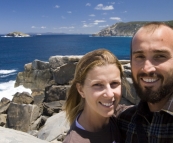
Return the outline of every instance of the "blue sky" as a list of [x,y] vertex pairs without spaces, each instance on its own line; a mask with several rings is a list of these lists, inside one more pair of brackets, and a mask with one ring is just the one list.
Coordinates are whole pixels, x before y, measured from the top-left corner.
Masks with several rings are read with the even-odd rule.
[[99,32],[100,30],[112,25],[118,22],[143,21],[162,21],[173,20],[173,0],[110,0],[112,1],[106,0],[0,0],[0,34],[5,34],[11,32],[18,31],[26,33],[31,32],[42,33],[46,32],[63,33],[74,33],[91,34]]

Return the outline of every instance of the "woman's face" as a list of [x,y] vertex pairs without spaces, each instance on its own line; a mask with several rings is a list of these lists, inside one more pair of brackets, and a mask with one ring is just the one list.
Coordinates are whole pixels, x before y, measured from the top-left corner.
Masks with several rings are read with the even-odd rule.
[[120,71],[115,64],[109,64],[108,65],[100,66],[98,66],[89,71],[87,75],[83,86],[78,85],[77,87],[80,94],[84,99],[85,97],[85,103],[84,110],[88,111],[88,113],[92,116],[98,116],[107,117],[105,118],[112,116],[114,112],[114,110],[118,104],[120,100],[121,96],[121,82]]

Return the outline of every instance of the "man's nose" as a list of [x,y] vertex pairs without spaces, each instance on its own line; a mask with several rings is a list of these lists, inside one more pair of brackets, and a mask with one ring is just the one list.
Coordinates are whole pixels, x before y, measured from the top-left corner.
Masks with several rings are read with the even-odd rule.
[[151,60],[145,60],[144,65],[143,63],[142,71],[146,73],[154,72],[156,70],[155,66]]

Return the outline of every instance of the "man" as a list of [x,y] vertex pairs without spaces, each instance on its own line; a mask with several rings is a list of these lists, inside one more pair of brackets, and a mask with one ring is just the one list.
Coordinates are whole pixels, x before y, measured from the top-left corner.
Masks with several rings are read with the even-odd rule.
[[131,64],[132,76],[134,84],[136,91],[141,100],[138,105],[128,109],[119,116],[118,121],[119,126],[125,143],[173,143],[173,29],[165,24],[158,22],[153,22],[147,24],[140,28],[132,38],[131,49]]

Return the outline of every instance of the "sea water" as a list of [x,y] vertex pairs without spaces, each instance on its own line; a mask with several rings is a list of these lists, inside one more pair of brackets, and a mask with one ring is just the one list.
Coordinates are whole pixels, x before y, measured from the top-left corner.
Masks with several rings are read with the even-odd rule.
[[83,55],[90,51],[100,48],[105,48],[109,50],[115,54],[120,60],[125,59],[129,59],[130,55],[130,47],[131,37],[93,37],[89,35],[38,35],[40,36],[22,37],[6,37],[0,36],[0,99],[3,97],[9,98],[11,100],[13,96],[16,92],[21,92],[25,91],[31,93],[31,90],[25,88],[21,86],[14,88],[14,84],[16,79],[17,73],[24,71],[24,65],[32,62],[36,59],[47,62],[51,56],[62,55]]

